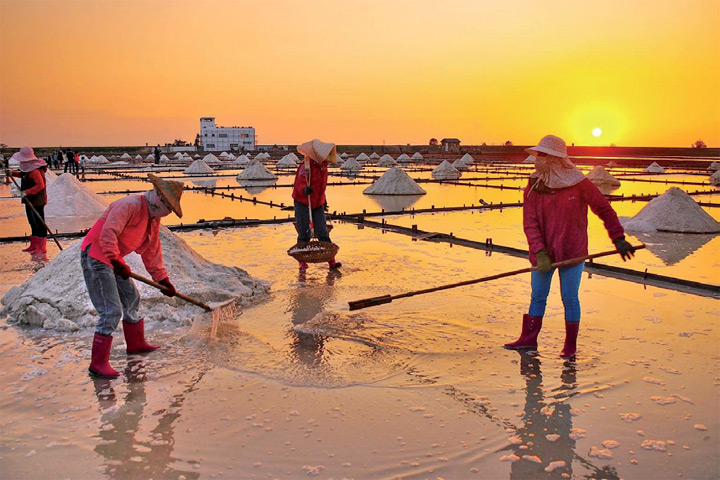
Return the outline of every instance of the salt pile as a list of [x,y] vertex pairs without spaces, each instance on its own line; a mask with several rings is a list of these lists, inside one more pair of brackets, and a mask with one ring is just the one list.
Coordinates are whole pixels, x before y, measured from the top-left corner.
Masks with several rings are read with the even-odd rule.
[[250,161],[248,157],[246,155],[242,154],[237,157],[237,158],[233,163],[233,165],[242,166],[243,166],[247,165]]
[[68,173],[64,173],[47,186],[48,203],[45,208],[45,215],[48,217],[68,217],[101,215],[108,205],[101,197],[83,184],[72,174]]
[[360,163],[364,163],[368,161],[369,159],[369,157],[363,152],[362,151],[355,159],[356,161]]
[[164,154],[162,154],[160,158],[160,161],[163,162],[168,162],[171,160]]
[[408,174],[398,167],[393,167],[387,171],[372,185],[363,191],[364,194],[373,195],[421,195],[426,193]]
[[346,158],[348,157],[348,153],[346,152],[344,152],[340,154],[341,159],[342,158]]
[[266,168],[263,164],[256,160],[250,162],[246,168],[237,176],[237,181],[246,180],[274,180],[278,178]]
[[474,159],[469,153],[465,153],[460,159],[464,164],[469,166],[474,164]]
[[345,171],[359,171],[362,167],[355,158],[350,157],[347,161],[346,161],[342,164],[340,168]]
[[233,161],[237,158],[231,153],[229,153],[225,158],[225,161]]
[[468,168],[468,165],[461,159],[463,158],[459,158],[453,162],[452,165],[455,168],[459,170],[464,170]]
[[645,173],[665,173],[665,170],[660,165],[655,162],[654,162],[646,168],[644,170]]
[[120,159],[125,160],[130,160],[132,157],[127,153],[123,153],[120,157]]
[[424,159],[423,155],[419,152],[415,152],[411,157],[412,160],[416,161],[420,161],[424,160]]
[[605,165],[610,168],[615,167],[617,167],[617,163],[611,160]]
[[227,157],[228,155],[228,153],[224,151],[223,152],[219,154],[219,158],[223,159]]
[[522,163],[525,164],[534,164],[536,159],[537,158],[533,155],[528,155]]
[[149,161],[154,161],[154,156],[153,154],[149,154],[148,156],[147,154],[146,160]]
[[205,163],[209,165],[213,164],[217,164],[216,165],[221,163],[219,159],[214,155],[210,153],[209,153],[202,159]]
[[621,185],[620,181],[618,180],[604,169],[603,167],[598,165],[594,167],[592,171],[587,174],[586,177],[591,180],[594,184],[598,185],[619,186]]
[[720,162],[713,162],[708,166],[707,171],[720,171]]
[[277,164],[276,166],[279,168],[293,168],[297,167],[297,165],[295,161],[289,155],[285,155]]
[[196,154],[192,157],[196,159],[201,158],[199,154],[196,153]]
[[184,174],[213,174],[214,170],[202,160],[195,160],[191,165],[184,170]]
[[720,233],[720,224],[716,221],[686,193],[677,187],[672,187],[663,194],[650,201],[638,214],[631,218],[622,218],[624,228],[629,231],[642,232],[664,231],[669,232],[692,233]]
[[432,171],[432,176],[437,179],[441,180],[448,179],[457,179],[461,176],[461,172],[452,165],[445,159],[441,164]]
[[[46,187],[48,187],[58,178],[55,173],[48,169],[45,173],[45,177]],[[14,183],[11,183],[10,186],[11,197],[20,197],[21,193],[20,189]],[[18,178],[16,182],[20,183]]]
[[135,160],[138,161],[142,161],[143,159],[144,158],[140,155],[138,153],[135,157]]
[[[79,261],[81,240],[67,248],[25,283],[11,289],[2,299],[2,314],[8,314],[8,322],[41,326],[46,329],[71,331],[94,326],[97,320],[97,315],[88,297]],[[230,267],[209,262],[191,248],[178,236],[161,226],[160,235],[165,266],[173,283],[179,291],[206,303],[223,301],[235,297],[239,305],[245,305],[268,292],[269,288],[266,282],[253,279],[243,270],[237,267]],[[188,325],[200,309],[179,299],[165,297],[159,290],[136,281],[142,297],[140,312],[149,325],[158,321],[167,321],[179,325]],[[151,277],[145,269],[139,255],[132,253],[124,258],[133,271],[145,277]]]
[[404,153],[400,155],[399,155],[396,160],[399,163],[410,163],[411,161],[410,157],[406,154]]
[[716,186],[720,186],[720,170],[717,170],[710,178],[710,182],[711,184]]
[[372,159],[376,160],[380,158],[380,155],[376,152],[372,152],[369,157],[371,159]]
[[109,164],[109,160],[103,155],[99,155],[101,156],[95,156],[91,157],[90,162],[96,164]]
[[397,164],[393,158],[388,154],[384,154],[377,162],[377,166],[382,167],[391,167],[397,165]]
[[184,155],[180,152],[177,152],[174,156],[175,159],[181,159],[183,156]]

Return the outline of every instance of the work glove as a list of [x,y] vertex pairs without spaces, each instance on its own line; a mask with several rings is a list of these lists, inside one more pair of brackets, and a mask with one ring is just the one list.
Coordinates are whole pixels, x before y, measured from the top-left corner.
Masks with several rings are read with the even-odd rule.
[[312,194],[313,192],[312,188],[310,186],[306,186],[303,191],[304,195],[308,196]]
[[328,212],[329,210],[329,208],[327,202],[323,205],[324,212]]
[[112,259],[111,261],[115,274],[126,280],[129,279],[131,271],[130,267],[121,259]]
[[625,261],[631,259],[634,255],[635,249],[630,243],[626,241],[624,237],[621,237],[613,240],[613,242],[620,254],[624,262]]
[[21,199],[21,203],[26,204],[24,203],[28,203],[27,199],[27,195],[23,192],[21,192],[20,197]]
[[548,253],[544,248],[536,254],[538,271],[545,273],[550,272],[552,269],[551,263],[552,263]]
[[168,277],[167,277],[157,283],[165,287],[165,289],[161,290],[161,293],[166,296],[171,297],[176,296],[177,292],[174,286],[170,281]]

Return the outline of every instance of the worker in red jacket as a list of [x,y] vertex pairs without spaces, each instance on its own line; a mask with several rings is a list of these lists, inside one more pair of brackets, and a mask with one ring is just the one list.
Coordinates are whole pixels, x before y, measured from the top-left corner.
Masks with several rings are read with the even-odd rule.
[[[625,240],[624,231],[615,212],[608,201],[592,182],[583,175],[568,158],[565,142],[561,138],[550,135],[543,138],[538,146],[527,149],[527,153],[536,156],[535,169],[524,192],[523,225],[529,248],[529,257],[531,264],[539,268],[531,273],[532,295],[528,314],[524,315],[521,335],[519,339],[504,346],[510,349],[528,349],[537,348],[537,338],[541,328],[554,269],[550,264],[588,255],[588,207],[602,220],[610,238],[624,260],[632,258],[635,249]],[[575,357],[581,312],[578,294],[584,263],[581,261],[574,265],[559,268],[562,301],[564,305],[566,338],[560,356],[564,358]]]
[[12,175],[21,179],[20,186],[22,201],[25,205],[26,214],[31,228],[30,246],[22,250],[30,253],[35,261],[47,261],[46,252],[47,230],[44,219],[44,208],[47,203],[47,194],[45,176],[47,169],[47,163],[43,160],[36,157],[32,148],[24,146],[13,157],[19,161],[19,170],[12,171]]
[[172,297],[177,293],[164,267],[159,232],[161,218],[172,212],[182,218],[180,203],[183,187],[181,182],[164,180],[152,174],[147,174],[154,188],[141,195],[133,195],[114,201],[105,211],[86,235],[81,245],[81,265],[89,296],[99,316],[95,331],[91,354],[90,373],[101,378],[116,378],[120,374],[110,366],[109,359],[112,343],[112,336],[122,318],[127,353],[143,353],[155,350],[161,347],[149,344],[145,339],[144,320],[137,314],[140,298],[137,288],[130,277],[131,269],[122,258],[133,251],[139,254],[146,269],[154,281],[164,286],[162,294]]
[[[297,240],[299,244],[309,242],[311,238],[311,215],[315,234],[320,242],[331,242],[326,222],[325,211],[327,203],[325,193],[328,176],[328,163],[337,164],[336,146],[332,143],[326,143],[316,139],[298,146],[297,151],[304,156],[304,160],[299,166],[296,173],[292,195],[294,202],[295,217],[298,234]],[[341,267],[341,263],[332,258],[328,263],[331,270]],[[308,264],[300,261],[300,268],[307,268]]]

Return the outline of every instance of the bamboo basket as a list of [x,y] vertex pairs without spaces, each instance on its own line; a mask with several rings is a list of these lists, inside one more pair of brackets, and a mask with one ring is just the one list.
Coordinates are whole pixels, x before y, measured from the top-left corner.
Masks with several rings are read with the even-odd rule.
[[327,262],[333,259],[336,255],[339,249],[339,246],[330,242],[322,242],[314,238],[310,242],[304,243],[298,243],[292,247],[287,251],[288,255],[300,262],[311,263],[318,263]]

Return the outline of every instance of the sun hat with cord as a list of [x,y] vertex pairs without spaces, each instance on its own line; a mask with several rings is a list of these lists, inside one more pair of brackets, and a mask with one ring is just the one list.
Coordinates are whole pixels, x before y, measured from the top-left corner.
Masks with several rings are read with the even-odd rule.
[[327,161],[332,164],[336,164],[337,160],[336,145],[333,143],[327,143],[317,139],[312,140],[297,146],[297,151],[304,156],[312,159],[320,165],[323,161]]
[[12,156],[19,162],[19,168],[21,172],[26,173],[38,168],[46,166],[48,164],[45,161],[36,157],[32,148],[27,146],[23,146],[17,153]]
[[183,192],[184,185],[182,182],[170,180],[165,180],[151,173],[148,173],[148,177],[150,181],[154,186],[159,195],[165,200],[172,211],[180,218],[182,217],[182,210],[180,204],[180,199]]
[[[537,146],[525,149],[525,152],[536,156],[535,163],[536,170],[529,177],[538,179],[530,190],[531,191],[541,183],[546,187],[552,189],[557,189],[571,187],[581,182],[585,177],[579,169],[572,163],[567,154],[567,149],[565,141],[557,136],[549,135],[543,137]],[[537,154],[545,152],[546,156]]]

